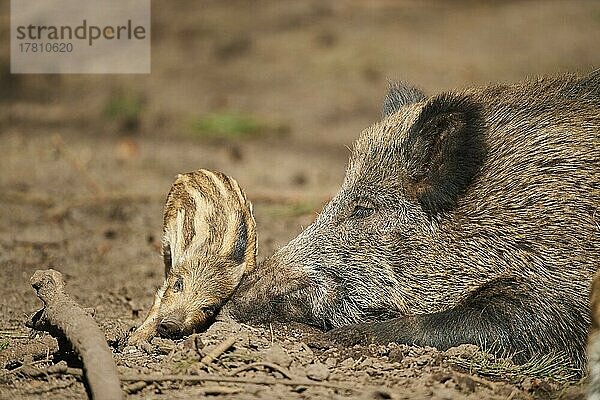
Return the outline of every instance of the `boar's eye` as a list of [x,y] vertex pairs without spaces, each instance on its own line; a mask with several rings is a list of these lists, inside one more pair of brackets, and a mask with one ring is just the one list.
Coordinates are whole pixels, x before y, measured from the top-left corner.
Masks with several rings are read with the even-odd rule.
[[373,208],[361,205],[356,205],[353,210],[351,214],[351,217],[355,218],[360,219],[368,217],[373,214],[374,210]]
[[173,291],[175,292],[179,292],[183,290],[183,281],[182,277],[178,277],[173,286]]

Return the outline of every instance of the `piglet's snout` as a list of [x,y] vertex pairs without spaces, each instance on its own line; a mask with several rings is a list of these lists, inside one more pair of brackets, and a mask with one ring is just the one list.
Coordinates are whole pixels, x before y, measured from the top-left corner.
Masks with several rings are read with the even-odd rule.
[[179,321],[175,319],[169,318],[164,318],[160,323],[158,327],[158,334],[162,337],[173,339],[179,338],[183,336],[183,324]]

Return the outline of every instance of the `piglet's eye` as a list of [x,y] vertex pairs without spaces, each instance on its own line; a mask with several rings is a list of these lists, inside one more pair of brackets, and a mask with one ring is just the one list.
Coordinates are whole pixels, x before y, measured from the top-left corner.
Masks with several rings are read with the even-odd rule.
[[179,292],[183,290],[183,281],[182,277],[178,277],[173,286],[173,291],[175,292]]
[[219,306],[215,304],[210,306],[202,307],[202,311],[206,313],[207,314],[213,315],[216,314],[219,308]]

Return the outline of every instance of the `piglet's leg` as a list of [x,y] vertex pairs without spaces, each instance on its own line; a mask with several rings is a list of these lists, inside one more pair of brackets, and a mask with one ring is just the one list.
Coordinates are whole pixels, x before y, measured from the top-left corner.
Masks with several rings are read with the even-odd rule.
[[148,340],[155,336],[158,327],[160,322],[159,319],[159,311],[166,287],[166,283],[160,288],[158,289],[155,295],[154,302],[145,320],[133,333],[128,340],[128,345],[136,345]]

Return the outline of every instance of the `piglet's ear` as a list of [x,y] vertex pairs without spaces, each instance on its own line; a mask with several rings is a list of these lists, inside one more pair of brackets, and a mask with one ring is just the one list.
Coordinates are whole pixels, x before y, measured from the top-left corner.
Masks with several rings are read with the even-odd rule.
[[165,275],[166,277],[169,273],[172,267],[172,257],[170,245],[167,244],[163,246],[162,252],[165,270]]
[[405,150],[408,176],[408,191],[421,205],[430,216],[453,209],[464,194],[480,169],[485,158],[484,125],[481,114],[481,105],[466,96],[443,94],[430,99],[423,108],[409,132]]
[[233,260],[239,265],[243,266],[241,273],[249,273],[254,269],[256,261],[257,251],[257,244],[256,223],[253,214],[252,202],[246,200],[246,208],[242,213],[238,228],[237,238],[232,255]]
[[425,96],[420,90],[403,82],[389,83],[389,88],[384,100],[382,114],[384,118],[398,111],[402,106],[424,100]]

